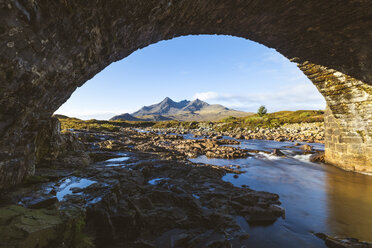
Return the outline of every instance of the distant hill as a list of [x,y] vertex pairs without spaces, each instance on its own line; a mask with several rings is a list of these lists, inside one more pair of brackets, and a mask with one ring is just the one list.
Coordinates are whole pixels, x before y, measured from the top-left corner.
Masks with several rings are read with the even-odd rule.
[[234,110],[230,109],[218,104],[209,104],[206,102],[197,99],[193,101],[185,100],[178,102],[174,101],[167,96],[164,100],[159,103],[148,106],[144,106],[139,110],[131,114],[126,113],[112,117],[110,120],[144,121],[163,121],[168,120],[191,121],[213,121],[220,120],[227,117],[231,116],[236,117],[242,117],[252,115],[253,113],[246,112]]
[[123,113],[125,114],[118,115],[111,118],[110,120],[119,120],[134,121],[142,121],[144,120],[136,117],[135,117],[132,115],[128,113]]
[[128,113],[123,114],[119,115],[118,115],[111,118],[110,120],[117,120],[134,121],[164,121],[173,120],[173,119],[159,115],[147,115],[139,117],[136,117]]

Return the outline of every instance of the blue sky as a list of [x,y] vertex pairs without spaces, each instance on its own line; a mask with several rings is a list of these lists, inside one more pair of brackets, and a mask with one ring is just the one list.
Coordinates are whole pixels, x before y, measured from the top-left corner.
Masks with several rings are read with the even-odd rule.
[[274,50],[249,40],[228,36],[201,35],[197,36],[187,36],[157,43],[135,52],[126,58],[107,67],[93,78],[75,91],[69,100],[55,112],[84,119],[96,118],[101,119],[107,119],[116,114],[136,111],[143,106],[159,102],[167,96],[177,101],[185,99],[191,100],[198,98],[212,104],[216,103],[232,108],[245,111],[255,112],[261,104],[266,106],[269,112],[282,110],[325,109],[325,100],[315,87],[297,67],[296,65]]

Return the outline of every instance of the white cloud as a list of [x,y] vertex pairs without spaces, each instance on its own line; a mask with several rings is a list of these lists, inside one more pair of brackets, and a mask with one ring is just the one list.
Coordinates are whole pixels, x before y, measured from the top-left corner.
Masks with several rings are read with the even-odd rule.
[[65,111],[62,109],[63,110],[58,109],[54,114],[58,114],[65,115],[71,117],[75,117],[84,120],[94,119],[105,120],[109,119],[114,116],[119,114],[118,112],[114,113],[115,112],[94,111],[80,111],[82,112],[74,111]]
[[212,99],[217,99],[221,96],[216,92],[214,92],[208,91],[210,92],[206,92],[196,93],[193,98],[194,99],[199,99],[205,101]]
[[323,97],[311,83],[308,84],[300,84],[293,87],[284,87],[277,89],[272,89],[262,93],[235,94],[227,93],[219,93],[211,91],[207,92],[200,92],[195,94],[193,98],[198,98],[207,102],[217,104],[221,104],[227,107],[248,111],[256,111],[260,105],[265,105],[271,113],[272,112],[282,110],[316,109],[325,109],[325,101]]

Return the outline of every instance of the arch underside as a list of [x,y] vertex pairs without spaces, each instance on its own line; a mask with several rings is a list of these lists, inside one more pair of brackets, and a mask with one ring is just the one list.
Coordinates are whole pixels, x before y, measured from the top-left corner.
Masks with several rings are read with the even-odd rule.
[[37,134],[55,110],[67,100],[75,89],[83,84],[111,63],[124,58],[136,50],[162,40],[190,34],[218,34],[231,35],[252,40],[275,49],[288,58],[298,63],[300,68],[313,82],[326,99],[329,108],[326,126],[326,156],[329,162],[350,170],[372,171],[372,125],[371,121],[372,111],[372,24],[370,20],[372,13],[371,1],[358,0],[340,1],[336,0],[324,1],[255,0],[248,1],[238,0],[227,1],[223,0],[110,0],[82,1],[62,0],[58,1],[38,0],[0,0],[0,159],[0,188],[20,182],[24,176],[34,171]]

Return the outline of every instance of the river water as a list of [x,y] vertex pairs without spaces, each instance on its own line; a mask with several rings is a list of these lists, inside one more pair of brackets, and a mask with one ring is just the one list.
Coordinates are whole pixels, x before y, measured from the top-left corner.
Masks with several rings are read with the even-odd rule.
[[[242,144],[237,147],[271,152],[273,148],[280,148],[288,157],[278,157],[261,152],[245,159],[209,159],[204,156],[189,160],[198,163],[207,163],[221,166],[228,165],[240,165],[244,173],[235,179],[232,174],[227,174],[223,179],[237,186],[247,185],[251,189],[276,193],[280,196],[280,200],[286,212],[286,219],[278,219],[274,224],[266,226],[251,226],[242,218],[238,218],[241,225],[251,235],[248,241],[251,247],[325,247],[324,242],[313,235],[313,233],[322,232],[328,235],[339,237],[351,237],[366,241],[372,242],[372,176],[344,171],[332,166],[321,164],[311,163],[308,155],[302,155],[298,148],[284,148],[294,143],[289,142],[279,142],[264,140],[240,140]],[[311,144],[315,149],[323,150],[324,146],[320,144]]]

